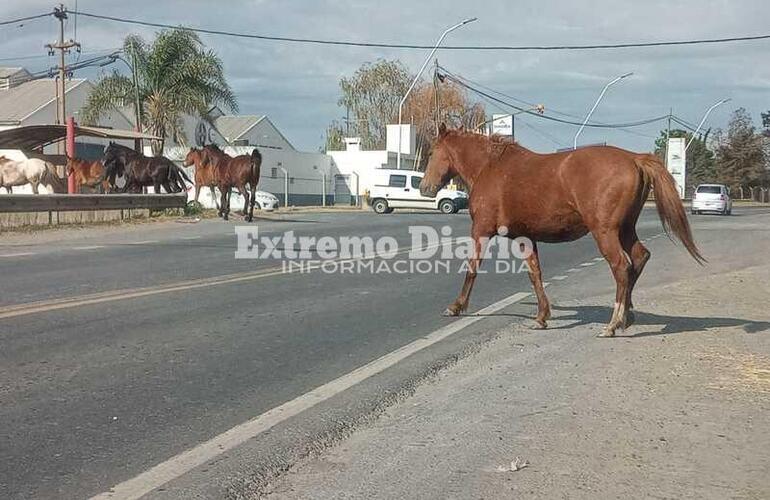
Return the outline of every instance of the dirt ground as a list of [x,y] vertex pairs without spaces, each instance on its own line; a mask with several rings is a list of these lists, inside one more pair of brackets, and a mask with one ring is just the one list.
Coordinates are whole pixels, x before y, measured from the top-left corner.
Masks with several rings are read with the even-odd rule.
[[625,338],[596,339],[610,312],[611,296],[592,297],[558,304],[550,330],[534,331],[522,324],[509,328],[477,355],[464,360],[373,424],[324,454],[299,464],[271,487],[272,498],[770,498],[770,315],[766,304],[770,293],[770,264],[639,289],[635,301],[645,306]]

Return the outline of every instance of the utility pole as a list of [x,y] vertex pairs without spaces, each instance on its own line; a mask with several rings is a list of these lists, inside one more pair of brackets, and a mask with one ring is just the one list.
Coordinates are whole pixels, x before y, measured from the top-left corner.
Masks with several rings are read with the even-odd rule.
[[59,6],[54,8],[54,16],[60,21],[60,33],[58,43],[48,44],[45,47],[49,49],[49,54],[53,55],[55,50],[60,50],[60,63],[58,69],[59,84],[58,101],[58,118],[59,124],[66,123],[66,100],[65,96],[67,72],[66,67],[65,58],[72,48],[80,49],[80,44],[71,39],[64,41],[65,31],[64,24],[66,19],[68,18],[66,8],[62,3]]
[[[60,30],[58,43],[50,44],[46,45],[50,55],[53,55],[56,49],[60,51],[60,63],[58,69],[58,82],[59,86],[57,96],[58,100],[57,105],[57,124],[66,124],[67,128],[65,146],[65,154],[70,158],[75,157],[75,150],[74,133],[75,125],[73,119],[68,119],[66,112],[66,78],[69,76],[67,71],[65,59],[67,54],[74,48],[79,51],[81,45],[72,39],[65,41],[65,21],[68,17],[65,5],[61,4],[54,8],[54,16],[59,20],[60,26]],[[73,195],[76,191],[74,174],[68,176],[68,193]],[[61,142],[59,142],[58,149],[61,154]]]

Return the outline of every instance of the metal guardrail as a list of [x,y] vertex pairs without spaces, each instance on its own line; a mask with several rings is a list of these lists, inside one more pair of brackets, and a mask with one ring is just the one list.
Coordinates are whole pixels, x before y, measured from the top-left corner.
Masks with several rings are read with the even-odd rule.
[[9,195],[0,195],[0,213],[39,212],[107,210],[140,209],[162,210],[172,208],[184,208],[187,203],[187,194],[105,194],[83,195],[54,194],[36,195],[23,194],[17,195],[11,194]]

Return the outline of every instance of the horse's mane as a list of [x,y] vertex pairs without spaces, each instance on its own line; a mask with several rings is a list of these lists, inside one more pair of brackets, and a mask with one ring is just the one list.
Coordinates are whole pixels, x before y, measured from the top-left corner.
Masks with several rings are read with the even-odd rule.
[[460,129],[446,131],[443,137],[455,137],[473,140],[481,146],[486,146],[486,150],[489,152],[490,156],[499,156],[511,149],[515,151],[528,151],[516,141],[509,137],[497,134],[487,135],[480,134]]

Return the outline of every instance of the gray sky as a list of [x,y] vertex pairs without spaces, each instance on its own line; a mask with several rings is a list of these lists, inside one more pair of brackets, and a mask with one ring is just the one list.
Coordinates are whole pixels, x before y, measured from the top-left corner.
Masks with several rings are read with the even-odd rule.
[[[261,34],[347,40],[431,44],[446,27],[473,15],[480,20],[451,34],[445,43],[462,45],[586,44],[770,34],[770,3],[765,0],[605,1],[445,0],[438,2],[395,1],[227,0],[148,1],[78,0],[78,8],[82,11],[175,24]],[[592,118],[597,121],[618,123],[666,114],[671,106],[678,116],[696,123],[711,104],[727,96],[734,100],[712,113],[707,125],[723,128],[735,107],[746,107],[758,124],[760,112],[770,110],[770,40],[716,45],[581,52],[439,52],[440,63],[456,73],[529,102],[544,103],[547,109],[583,116],[607,81],[631,70],[636,74],[612,88]],[[315,150],[322,143],[325,125],[345,112],[337,107],[338,81],[365,62],[383,58],[402,60],[413,72],[418,70],[427,52],[415,50],[356,48],[293,44],[202,35],[203,41],[223,58],[227,76],[238,97],[242,114],[267,114],[299,149]],[[0,28],[0,65],[22,65],[35,70],[56,64],[46,57],[15,61],[3,59],[47,54],[42,46],[56,38],[57,22],[48,18]],[[86,52],[120,47],[123,37],[132,31],[151,39],[156,30],[81,17],[78,21],[78,38]],[[524,146],[543,152],[571,144],[576,128],[527,117],[517,121],[516,136]],[[634,129],[638,135],[619,131],[585,130],[580,143],[607,142],[638,151],[650,150],[663,122]],[[53,3],[39,0],[4,0],[0,20],[51,11]],[[99,72],[88,69],[77,76],[95,77]],[[74,22],[70,21],[67,36],[71,36]],[[75,0],[64,3],[74,9]],[[487,105],[489,114],[498,111]]]

